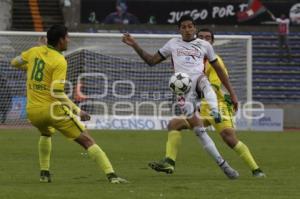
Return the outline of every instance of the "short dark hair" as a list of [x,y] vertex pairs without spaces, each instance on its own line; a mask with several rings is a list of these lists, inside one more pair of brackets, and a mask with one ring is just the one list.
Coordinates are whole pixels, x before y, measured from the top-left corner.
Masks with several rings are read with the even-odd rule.
[[183,15],[179,20],[177,24],[179,29],[180,27],[182,22],[185,21],[191,21],[195,26],[196,24],[194,20],[191,16],[187,15]]
[[214,40],[214,33],[211,29],[207,28],[203,28],[199,29],[197,33],[197,38],[200,31],[201,32],[209,32],[211,34],[212,40],[213,42]]
[[58,44],[60,38],[65,38],[68,32],[67,27],[66,27],[63,25],[55,25],[51,26],[47,32],[47,43],[52,46],[54,47],[55,46]]

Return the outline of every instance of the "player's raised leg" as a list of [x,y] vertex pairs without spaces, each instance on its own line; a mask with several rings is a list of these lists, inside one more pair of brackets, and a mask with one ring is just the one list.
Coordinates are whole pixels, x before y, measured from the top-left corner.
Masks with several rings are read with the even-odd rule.
[[220,123],[222,118],[219,112],[218,105],[217,97],[215,92],[211,86],[211,85],[207,77],[203,74],[198,79],[197,83],[197,87],[196,87],[198,95],[200,94],[198,93],[203,93],[206,100],[209,106],[211,111],[211,115],[217,123]]

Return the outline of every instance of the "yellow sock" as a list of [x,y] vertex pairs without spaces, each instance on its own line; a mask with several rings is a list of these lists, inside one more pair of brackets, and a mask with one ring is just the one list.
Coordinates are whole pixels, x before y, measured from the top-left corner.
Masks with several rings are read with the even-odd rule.
[[248,148],[243,142],[239,141],[233,149],[237,152],[244,161],[250,168],[252,170],[258,169],[259,168],[254,159],[251,153]]
[[112,173],[114,173],[114,171],[110,162],[104,151],[96,144],[93,145],[87,149],[87,150],[89,157],[95,161],[99,168],[103,170],[105,174]]
[[166,157],[167,157],[175,161],[177,156],[178,150],[181,144],[181,132],[179,131],[173,130],[168,133],[168,139],[166,145]]
[[39,157],[40,169],[42,170],[46,170],[48,171],[50,167],[50,158],[52,146],[51,141],[51,137],[44,136],[40,136],[39,143],[38,142]]

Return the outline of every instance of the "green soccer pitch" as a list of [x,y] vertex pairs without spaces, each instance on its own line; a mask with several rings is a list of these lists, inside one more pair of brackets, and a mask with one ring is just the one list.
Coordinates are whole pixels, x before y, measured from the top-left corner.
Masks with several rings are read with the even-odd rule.
[[300,154],[300,132],[269,133],[249,132],[242,132],[238,134],[240,139],[249,146],[258,163],[267,175],[265,179],[252,178],[251,173],[239,157],[223,143],[220,136],[215,133],[210,133],[222,154],[240,174],[240,178],[236,180],[229,180],[203,150],[192,132],[184,132],[181,148],[179,152],[175,173],[171,175],[155,172],[146,166],[149,161],[158,160],[163,157],[165,149],[165,142],[167,138],[167,132],[150,131],[137,132],[121,131],[91,131],[92,136],[108,155],[117,173],[122,177],[128,178],[130,184],[109,184],[103,173],[96,169],[96,164],[87,157],[84,150],[78,145],[58,134],[53,137],[53,147],[51,165],[52,178],[53,182],[44,184],[39,182],[39,173],[37,147],[39,136],[37,131],[29,128],[20,130],[6,129],[0,129],[0,199],[7,199],[146,199],[200,199],[300,199]]

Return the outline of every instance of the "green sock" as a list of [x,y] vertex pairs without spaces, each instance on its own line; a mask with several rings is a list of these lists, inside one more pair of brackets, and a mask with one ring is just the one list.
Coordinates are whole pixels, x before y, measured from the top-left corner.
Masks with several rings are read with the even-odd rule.
[[92,159],[96,162],[97,166],[106,174],[110,173],[114,173],[114,171],[110,162],[104,151],[96,144],[95,144],[91,146],[87,149],[88,154],[91,158]]
[[243,142],[239,141],[233,149],[235,151],[239,154],[239,155],[252,171],[259,168],[254,159],[251,153],[248,148]]
[[48,171],[50,167],[50,159],[52,146],[51,141],[51,137],[44,136],[40,136],[39,142],[38,144],[39,156],[40,170],[46,170]]
[[174,161],[176,161],[176,159],[180,145],[181,145],[181,132],[176,130],[173,130],[168,133],[168,139],[166,145],[166,156]]

